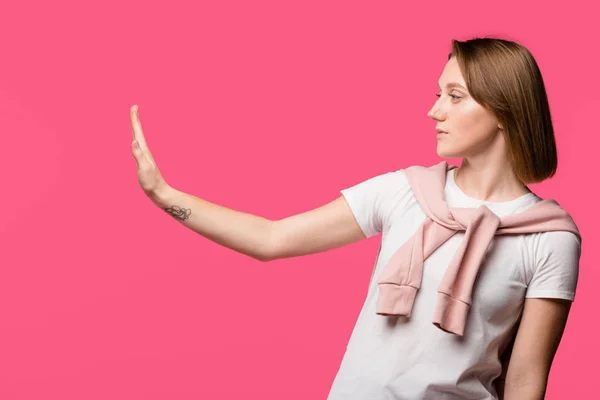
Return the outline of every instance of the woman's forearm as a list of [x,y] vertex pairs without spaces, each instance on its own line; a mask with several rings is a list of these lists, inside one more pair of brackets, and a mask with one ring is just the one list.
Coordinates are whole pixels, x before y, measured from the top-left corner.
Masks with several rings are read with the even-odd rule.
[[208,239],[223,246],[261,261],[268,261],[270,254],[270,242],[269,235],[273,221],[259,216],[227,208],[169,187],[159,192],[149,196],[152,202],[188,228]]
[[546,389],[545,381],[536,380],[529,383],[525,383],[511,384],[510,380],[505,383],[502,400],[544,400]]

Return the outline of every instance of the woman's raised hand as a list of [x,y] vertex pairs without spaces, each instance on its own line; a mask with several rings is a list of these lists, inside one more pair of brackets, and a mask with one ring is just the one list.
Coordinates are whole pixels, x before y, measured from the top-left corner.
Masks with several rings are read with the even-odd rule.
[[141,187],[147,195],[152,196],[156,195],[159,191],[167,189],[168,185],[165,181],[160,172],[146,143],[138,113],[138,105],[133,105],[130,110],[130,117],[132,128],[132,134],[133,138],[132,147],[132,153],[135,159],[137,166],[137,175],[139,183]]

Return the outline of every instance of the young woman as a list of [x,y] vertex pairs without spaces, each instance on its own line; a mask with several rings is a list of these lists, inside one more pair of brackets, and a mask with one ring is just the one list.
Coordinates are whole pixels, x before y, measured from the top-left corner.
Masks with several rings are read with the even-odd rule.
[[538,66],[528,50],[515,42],[490,38],[478,38],[466,41],[455,41],[438,83],[441,92],[427,116],[435,121],[438,156],[463,159],[460,168],[443,163],[430,167],[414,166],[383,174],[341,191],[342,196],[318,209],[274,221],[213,204],[170,187],[162,177],[147,146],[135,105],[131,109],[133,152],[142,189],[154,203],[187,226],[212,241],[259,260],[266,261],[326,251],[382,233],[381,245],[367,296],[329,394],[328,400],[455,399],[543,399],[550,368],[564,329],[577,284],[581,239],[572,218],[552,200],[542,200],[526,186],[552,177],[557,167],[557,152],[545,88]]

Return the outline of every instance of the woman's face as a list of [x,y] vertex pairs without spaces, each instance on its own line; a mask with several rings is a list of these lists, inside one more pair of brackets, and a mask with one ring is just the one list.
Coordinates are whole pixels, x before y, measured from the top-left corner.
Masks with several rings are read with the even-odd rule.
[[437,133],[437,152],[440,157],[449,158],[459,158],[468,157],[485,152],[501,134],[497,118],[488,110],[478,103],[470,96],[458,64],[454,56],[447,63],[442,73],[438,84],[440,88],[437,100],[427,115],[436,121],[436,129],[444,131],[448,133]]

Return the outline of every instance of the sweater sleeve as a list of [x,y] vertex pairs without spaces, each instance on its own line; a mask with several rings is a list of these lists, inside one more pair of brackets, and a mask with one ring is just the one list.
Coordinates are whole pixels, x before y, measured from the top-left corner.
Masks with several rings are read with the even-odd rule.
[[392,172],[388,172],[371,178],[340,191],[349,205],[359,225],[367,238],[374,236],[382,232],[384,227],[387,223],[396,203],[410,188],[410,187],[403,169]]
[[534,250],[536,263],[536,269],[527,289],[526,298],[557,298],[574,301],[579,272],[579,263],[581,252],[581,243],[578,237],[573,233],[564,231],[554,231],[541,234]]

